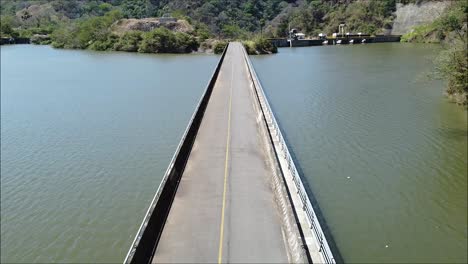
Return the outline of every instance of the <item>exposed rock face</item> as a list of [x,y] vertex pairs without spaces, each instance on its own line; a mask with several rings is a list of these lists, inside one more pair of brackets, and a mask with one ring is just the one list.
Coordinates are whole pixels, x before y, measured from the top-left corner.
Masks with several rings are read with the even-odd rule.
[[35,34],[30,38],[31,43],[35,44],[50,43],[50,36],[48,35],[39,34]]
[[16,13],[16,19],[26,26],[36,26],[40,22],[44,20],[49,21],[60,22],[68,19],[64,15],[57,13],[50,3],[45,4],[34,4],[27,7],[17,12]]
[[174,19],[162,18],[144,18],[142,19],[122,19],[116,22],[113,26],[113,30],[118,34],[134,30],[139,31],[143,31],[147,32],[160,27],[164,27],[168,29],[173,31],[178,32],[188,33],[194,30],[192,26],[185,20],[178,19],[172,18]]
[[393,28],[390,34],[402,35],[410,32],[413,27],[418,25],[431,23],[441,15],[445,9],[449,6],[451,1],[432,1],[428,2],[424,2],[420,4],[409,4],[405,5],[398,3],[397,5],[397,9],[395,13],[396,17],[393,24]]

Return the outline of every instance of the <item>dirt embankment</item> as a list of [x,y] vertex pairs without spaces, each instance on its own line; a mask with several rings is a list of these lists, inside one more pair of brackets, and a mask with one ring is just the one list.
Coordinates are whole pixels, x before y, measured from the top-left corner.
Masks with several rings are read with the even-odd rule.
[[142,31],[147,32],[157,28],[164,27],[172,31],[177,32],[190,33],[194,30],[192,26],[186,20],[171,18],[170,19],[164,18],[145,18],[141,19],[122,19],[116,22],[112,25],[112,29],[115,33],[119,35],[124,33],[128,31]]

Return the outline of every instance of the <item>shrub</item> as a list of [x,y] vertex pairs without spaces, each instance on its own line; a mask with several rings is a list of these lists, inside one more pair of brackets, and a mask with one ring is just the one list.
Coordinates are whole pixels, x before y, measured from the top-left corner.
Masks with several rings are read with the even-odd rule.
[[247,32],[246,32],[237,25],[224,25],[222,29],[221,30],[222,35],[226,38],[233,39],[241,39],[246,37],[247,36]]
[[138,51],[144,53],[159,53],[170,52],[176,44],[176,39],[174,34],[167,29],[163,28],[159,28],[150,32],[143,34],[143,39],[140,46]]
[[199,44],[196,39],[192,36],[185,33],[179,32],[175,33],[165,28],[157,28],[150,32],[143,34],[143,38],[138,50],[139,52],[146,53],[179,53],[190,52],[198,49]]
[[441,52],[438,57],[436,61],[436,74],[447,81],[447,86],[446,90],[448,95],[460,95],[461,98],[457,100],[457,103],[467,105],[468,103],[468,77],[467,73],[468,69],[468,55],[466,51],[466,43],[461,40],[456,40],[451,46],[451,47]]
[[[436,32],[436,29],[434,25],[430,24],[431,25],[422,25],[414,27],[413,30],[408,33],[403,35],[401,38],[401,42],[437,42],[437,40],[432,39],[434,38],[429,38],[429,35]],[[439,34],[437,34],[438,39],[439,38]]]
[[15,38],[19,36],[19,33],[14,30],[13,28],[14,18],[9,16],[2,16],[0,19],[0,36],[3,37],[11,37]]
[[255,44],[254,41],[243,41],[243,46],[245,47],[247,54],[252,55],[256,55],[257,53],[255,48]]
[[140,44],[142,40],[142,33],[137,31],[131,31],[127,32],[119,38],[119,39],[115,44],[113,48],[114,50],[121,51],[134,52],[138,51]]
[[88,46],[89,49],[99,51],[112,50],[119,38],[117,35],[111,34],[105,40],[101,40],[93,41],[89,47]]
[[76,24],[71,24],[69,25],[65,25],[60,28],[56,30],[51,34],[52,46],[55,48],[80,48],[76,38],[74,37],[76,30],[77,32]]
[[225,41],[217,41],[214,45],[214,49],[213,49],[215,54],[221,54],[224,50],[228,43]]
[[259,37],[249,41],[244,41],[243,44],[246,49],[247,53],[250,55],[264,54],[268,54],[277,53],[277,47],[273,45],[270,41],[264,38]]
[[273,45],[270,41],[264,38],[258,38],[254,40],[255,45],[255,49],[261,54],[267,54],[276,53],[278,52],[277,47]]
[[177,43],[176,51],[179,53],[187,53],[198,50],[199,44],[197,40],[192,36],[188,34],[180,32],[176,32],[178,33],[175,33],[176,39],[176,45]]
[[73,48],[84,49],[88,48],[99,50],[106,48],[111,48],[110,44],[115,41],[115,37],[112,37],[110,28],[111,24],[121,18],[122,14],[117,10],[113,10],[100,17],[94,17],[73,23],[61,25],[62,27],[54,31],[51,35],[52,43],[53,47],[62,48]]
[[198,38],[200,42],[202,42],[210,38],[211,36],[210,30],[205,24],[201,23],[196,23],[195,26],[195,34]]

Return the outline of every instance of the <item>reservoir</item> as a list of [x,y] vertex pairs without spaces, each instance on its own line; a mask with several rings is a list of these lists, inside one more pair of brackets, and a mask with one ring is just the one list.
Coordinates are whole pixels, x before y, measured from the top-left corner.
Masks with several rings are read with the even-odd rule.
[[134,53],[115,53],[52,49],[47,46],[16,45],[1,47],[1,253],[1,262],[81,262],[104,262],[121,263],[124,258],[192,114],[219,58],[212,55],[145,55]]
[[[151,55],[147,54],[58,50],[45,46],[1,46],[1,262],[122,262],[187,124],[219,58],[213,55]],[[250,56],[306,183],[319,204],[332,235],[346,262],[467,262],[467,114],[462,108],[448,102],[442,95],[444,83],[427,78],[439,46],[388,43],[378,44],[280,49],[278,55]]]
[[380,44],[295,48],[282,48],[275,56],[256,56],[251,58],[275,113],[306,180],[318,203],[345,261],[351,263],[374,262],[437,263],[467,263],[467,114],[462,108],[446,101],[442,95],[444,83],[437,81],[431,81],[428,77],[438,46],[397,43]]

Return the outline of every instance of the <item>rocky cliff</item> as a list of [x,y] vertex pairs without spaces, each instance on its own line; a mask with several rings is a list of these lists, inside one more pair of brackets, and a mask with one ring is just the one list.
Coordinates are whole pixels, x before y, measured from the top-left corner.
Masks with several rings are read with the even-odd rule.
[[436,19],[441,16],[444,10],[449,6],[451,1],[432,1],[424,2],[417,4],[412,3],[405,5],[401,4],[397,4],[395,15],[396,15],[391,32],[391,34],[402,35],[410,32],[413,27],[423,24],[427,24],[432,22]]

